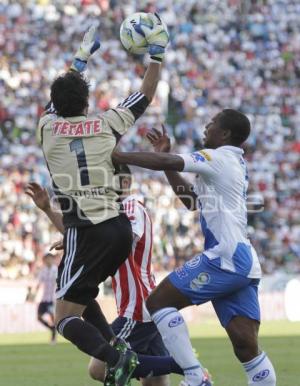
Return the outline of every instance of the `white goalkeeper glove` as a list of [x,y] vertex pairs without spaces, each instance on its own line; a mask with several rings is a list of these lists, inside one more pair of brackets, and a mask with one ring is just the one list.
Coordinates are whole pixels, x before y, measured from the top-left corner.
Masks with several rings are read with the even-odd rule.
[[153,23],[153,29],[147,33],[145,37],[149,45],[149,49],[148,51],[152,60],[161,63],[163,59],[166,47],[169,41],[169,36],[168,32],[167,27],[160,17],[157,13],[148,13],[147,15]]
[[100,41],[96,35],[96,28],[97,27],[93,26],[88,29],[83,38],[82,42],[78,50],[75,55],[71,66],[70,69],[71,70],[79,72],[83,72],[86,68],[89,57],[97,50],[100,48]]

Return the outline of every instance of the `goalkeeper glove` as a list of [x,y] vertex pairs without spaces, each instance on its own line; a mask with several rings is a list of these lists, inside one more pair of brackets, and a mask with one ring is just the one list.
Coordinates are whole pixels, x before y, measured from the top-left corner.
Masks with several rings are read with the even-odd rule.
[[149,49],[148,51],[152,60],[161,63],[163,59],[164,55],[165,49],[169,41],[169,36],[168,31],[166,26],[157,13],[151,14],[153,13],[148,13],[148,17],[153,23],[153,29],[145,37],[149,45]]
[[88,29],[83,38],[82,42],[77,52],[76,53],[71,66],[70,69],[71,70],[79,72],[83,72],[86,68],[88,59],[94,52],[100,48],[100,42],[98,38],[96,36],[96,28],[97,27],[93,26]]

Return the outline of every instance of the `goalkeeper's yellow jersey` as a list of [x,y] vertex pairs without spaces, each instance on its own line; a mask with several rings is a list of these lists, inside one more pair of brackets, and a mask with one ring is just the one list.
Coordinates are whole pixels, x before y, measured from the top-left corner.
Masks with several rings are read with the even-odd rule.
[[81,116],[60,118],[51,108],[39,121],[37,137],[42,147],[47,164],[52,180],[53,188],[61,207],[65,227],[77,226],[76,227],[93,225],[117,216],[119,212],[119,206],[114,177],[115,169],[111,159],[111,155],[119,137],[123,135],[133,125],[135,121],[144,111],[148,105],[148,101],[142,93],[134,93],[115,109],[111,109],[100,116],[91,117]]

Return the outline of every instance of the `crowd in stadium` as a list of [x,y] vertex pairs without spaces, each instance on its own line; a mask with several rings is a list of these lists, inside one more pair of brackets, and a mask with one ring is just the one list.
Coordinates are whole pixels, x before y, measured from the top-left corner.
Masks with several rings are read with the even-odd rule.
[[[271,273],[275,271],[300,272],[300,66],[300,4],[292,0],[278,0],[252,1],[246,10],[236,0],[164,0],[163,2],[139,1],[139,10],[158,11],[169,27],[171,40],[156,97],[148,111],[122,140],[122,148],[133,150],[151,149],[144,135],[151,127],[165,121],[169,132],[174,136],[174,152],[189,152],[201,147],[201,133],[206,122],[222,108],[231,107],[243,111],[250,118],[253,130],[245,149],[249,163],[250,187],[249,192],[264,200],[264,210],[249,214],[249,234],[259,255],[265,273]],[[48,175],[41,151],[36,144],[35,131],[37,120],[49,98],[49,86],[58,73],[67,69],[83,33],[93,20],[98,20],[103,52],[91,61],[88,72],[91,93],[90,113],[99,113],[115,106],[130,93],[138,89],[144,69],[144,58],[130,56],[122,49],[118,38],[119,26],[125,17],[136,10],[136,1],[130,0],[120,2],[113,0],[71,0],[67,2],[56,0],[31,0],[15,2],[5,0],[0,3],[0,47],[2,54],[0,60],[0,167],[0,278],[16,279],[33,273],[37,263],[52,241],[59,237],[44,214],[35,209],[29,198],[24,195],[24,188],[29,181],[33,180],[45,185],[49,184]],[[203,239],[199,230],[198,213],[187,212],[175,198],[163,175],[135,170],[136,193],[143,195],[152,215],[154,231],[154,271],[171,269],[202,249]]]

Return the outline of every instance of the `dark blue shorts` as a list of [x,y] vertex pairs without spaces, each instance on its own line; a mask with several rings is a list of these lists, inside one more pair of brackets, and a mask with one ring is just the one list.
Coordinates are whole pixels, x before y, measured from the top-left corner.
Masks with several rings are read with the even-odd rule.
[[255,320],[260,321],[260,309],[258,299],[258,289],[259,279],[253,279],[231,272],[223,270],[215,265],[208,259],[206,255],[202,254],[193,258],[182,266],[178,268],[167,277],[175,287],[181,292],[194,304],[199,305],[211,301],[218,317],[223,327],[226,327],[232,318],[236,316],[244,316]]
[[118,337],[125,339],[132,349],[134,351],[138,353],[146,355],[159,356],[168,356],[169,354],[163,343],[161,336],[153,322],[140,322],[124,317],[117,317],[111,325],[114,332]]
[[52,302],[40,302],[38,306],[38,315],[41,315],[46,314],[46,313],[51,315],[54,314],[54,303]]

